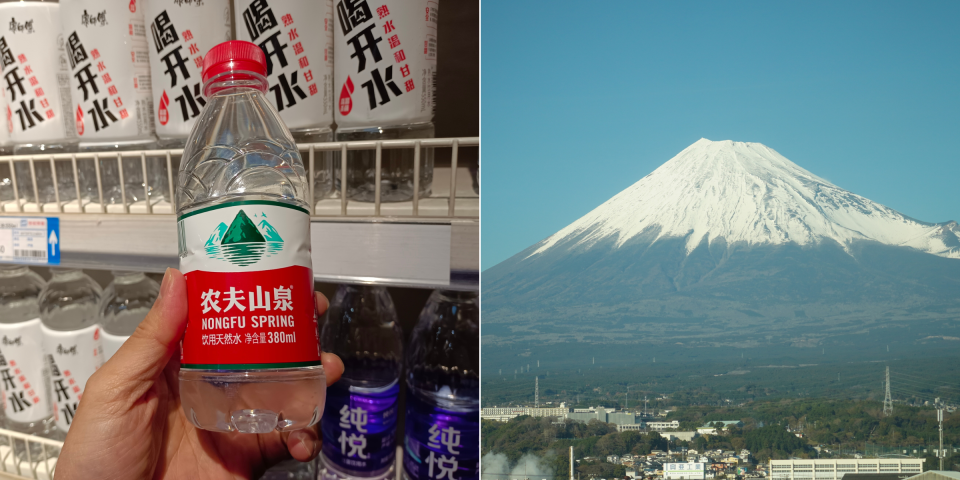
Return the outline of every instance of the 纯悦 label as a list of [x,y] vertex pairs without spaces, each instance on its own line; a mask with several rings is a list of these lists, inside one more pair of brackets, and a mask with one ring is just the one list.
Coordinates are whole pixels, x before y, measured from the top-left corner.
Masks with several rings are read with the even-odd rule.
[[256,200],[234,202],[200,209],[180,215],[178,221],[180,264],[187,282],[188,322],[182,345],[181,368],[196,369],[242,369],[289,368],[321,365],[317,323],[315,312],[308,212],[299,206],[277,202]]
[[409,393],[406,397],[407,406],[405,422],[406,428],[403,465],[408,476],[415,480],[474,480],[479,478],[479,411],[474,409],[463,411],[447,410],[437,406],[432,406],[414,393]]
[[394,461],[396,452],[395,448],[397,409],[399,381],[382,388],[374,389],[350,387],[342,380],[328,388],[325,412],[322,422],[322,431],[325,441],[322,448],[325,458],[341,469],[370,473],[380,472],[389,468]]

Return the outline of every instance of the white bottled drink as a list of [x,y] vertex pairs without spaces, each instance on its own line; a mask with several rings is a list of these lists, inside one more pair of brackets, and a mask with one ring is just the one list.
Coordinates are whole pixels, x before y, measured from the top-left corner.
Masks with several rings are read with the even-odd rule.
[[[334,93],[337,99],[336,141],[360,141],[433,138],[436,132],[433,125],[435,78],[437,71],[437,29],[439,13],[437,0],[384,0],[377,2],[336,2],[334,17]],[[368,150],[350,152],[347,173],[347,192],[351,199],[363,202],[374,202],[377,188],[377,164],[380,163],[380,196],[382,202],[403,202],[412,200],[416,183],[413,149],[384,149],[377,160],[375,152]],[[425,148],[420,151],[419,192],[421,198],[431,196],[434,160],[433,149]]]
[[97,283],[79,269],[52,268],[52,277],[39,296],[39,306],[43,339],[43,349],[50,371],[50,386],[55,404],[54,418],[58,429],[64,436],[69,429],[82,396],[86,381],[103,364],[103,353],[97,316],[97,307],[103,291]]
[[177,201],[180,265],[187,281],[188,323],[182,345],[180,388],[183,412],[197,427],[209,430],[254,433],[295,430],[317,424],[323,410],[327,382],[322,367],[313,292],[307,176],[290,133],[265,95],[268,87],[265,62],[261,49],[250,42],[230,41],[216,46],[205,56],[202,77],[206,104],[186,143],[178,179]]
[[105,289],[98,311],[99,323],[103,329],[102,338],[105,354],[104,362],[109,360],[116,352],[128,337],[135,331],[152,307],[159,293],[159,284],[141,272],[129,272],[113,271],[114,280]]
[[0,345],[0,373],[5,419],[5,428],[27,434],[46,435],[53,426],[53,410],[47,385],[49,376],[41,347],[42,341],[38,297],[44,286],[43,280],[25,266],[0,266]]
[[325,440],[318,462],[321,480],[387,479],[395,477],[396,425],[398,414],[399,379],[403,362],[402,345],[403,332],[400,328],[392,299],[385,287],[341,285],[331,302],[321,339],[328,351],[337,354],[345,365],[344,376],[328,390],[327,413],[321,424],[322,435]]

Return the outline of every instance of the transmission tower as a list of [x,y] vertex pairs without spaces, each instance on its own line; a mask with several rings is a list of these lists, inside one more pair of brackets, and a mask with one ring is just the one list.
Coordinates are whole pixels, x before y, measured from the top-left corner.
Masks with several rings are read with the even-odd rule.
[[893,408],[891,395],[890,390],[890,377],[889,366],[886,367],[885,384],[885,393],[883,409],[883,415],[887,417],[891,416],[893,413]]
[[539,388],[538,377],[535,377],[535,407],[539,409]]

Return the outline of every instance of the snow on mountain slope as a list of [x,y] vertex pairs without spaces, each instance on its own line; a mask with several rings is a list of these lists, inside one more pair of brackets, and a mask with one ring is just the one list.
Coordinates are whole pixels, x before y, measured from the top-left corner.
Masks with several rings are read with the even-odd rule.
[[918,221],[868,199],[844,190],[800,167],[764,144],[700,139],[650,174],[544,241],[530,256],[534,256],[556,246],[568,237],[577,236],[578,240],[571,246],[589,245],[608,237],[616,237],[617,246],[644,232],[655,232],[658,238],[687,236],[686,247],[689,254],[705,237],[709,243],[721,237],[729,244],[740,242],[751,244],[818,243],[826,239],[834,240],[846,247],[857,240],[872,240],[890,245],[910,247],[947,258],[960,258],[960,226],[955,222],[934,224]]

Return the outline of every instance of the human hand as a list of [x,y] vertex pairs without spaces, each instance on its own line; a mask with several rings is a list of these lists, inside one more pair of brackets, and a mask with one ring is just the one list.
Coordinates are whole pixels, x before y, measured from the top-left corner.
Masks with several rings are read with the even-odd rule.
[[[143,322],[112,358],[89,379],[57,464],[55,474],[57,479],[112,479],[151,478],[174,479],[232,479],[257,477],[271,465],[291,457],[303,462],[314,458],[321,449],[316,427],[284,433],[276,432],[261,435],[211,432],[196,428],[186,417],[181,407],[179,388],[179,343],[187,324],[187,304],[186,285],[183,275],[175,269],[167,269],[155,304]],[[335,354],[323,353],[322,360],[328,386],[337,381],[343,372],[343,364]],[[329,302],[321,293],[315,293],[318,316],[326,311]]]

